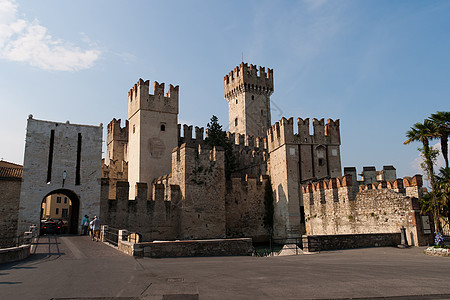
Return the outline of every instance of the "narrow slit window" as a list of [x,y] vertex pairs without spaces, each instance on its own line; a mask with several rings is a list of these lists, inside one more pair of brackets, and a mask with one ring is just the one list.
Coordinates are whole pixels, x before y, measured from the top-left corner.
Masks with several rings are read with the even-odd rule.
[[76,168],[75,181],[75,185],[80,185],[80,174],[81,156],[82,137],[81,133],[78,133],[77,152]]
[[55,130],[51,130],[50,142],[49,149],[48,165],[47,176],[47,183],[49,183],[51,182],[52,168],[53,155],[54,145],[54,140]]

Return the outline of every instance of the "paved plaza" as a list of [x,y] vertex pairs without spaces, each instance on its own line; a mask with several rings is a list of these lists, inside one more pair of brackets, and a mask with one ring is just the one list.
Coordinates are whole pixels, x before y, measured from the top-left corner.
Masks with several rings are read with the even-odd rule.
[[388,297],[395,299],[450,299],[450,258],[423,255],[424,248],[399,249],[395,248],[372,248],[352,250],[331,251],[308,255],[258,258],[254,257],[205,257],[154,259],[146,258],[136,259],[126,255],[107,245],[99,242],[93,242],[86,236],[46,236],[41,237],[33,255],[25,261],[0,265],[0,299],[347,299]]

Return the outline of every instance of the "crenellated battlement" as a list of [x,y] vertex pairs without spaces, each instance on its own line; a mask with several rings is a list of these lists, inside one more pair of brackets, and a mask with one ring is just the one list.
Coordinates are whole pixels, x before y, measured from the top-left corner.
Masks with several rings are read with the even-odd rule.
[[139,79],[137,83],[128,91],[128,118],[135,114],[139,109],[155,111],[169,113],[178,114],[179,86],[174,86],[170,83],[168,91],[164,96],[165,83],[154,82],[153,94],[150,94],[150,80],[144,81],[143,79]]
[[395,166],[390,165],[385,165],[382,170],[377,171],[374,166],[364,166],[362,171],[359,175],[361,176],[361,180],[357,180],[357,171],[355,167],[344,167],[344,174],[348,174],[352,176],[357,184],[361,185],[365,185],[378,182],[384,181],[388,182],[397,179]]
[[[203,127],[194,126],[194,130],[195,136],[193,136],[193,126],[184,124],[183,125],[179,124],[178,125],[178,145],[182,145],[183,143],[194,144],[200,144],[205,142],[204,133],[205,131]],[[181,128],[183,128],[183,136],[181,136]]]
[[128,133],[129,121],[125,119],[125,126],[121,128],[121,119],[116,120],[114,117],[113,119],[107,126],[107,145],[111,143],[114,140],[122,141],[127,142],[128,140]]
[[420,198],[422,191],[422,175],[415,175],[412,177],[398,178],[394,180],[383,181],[367,184],[361,184],[354,186],[353,183],[352,175],[347,174],[343,176],[335,178],[328,179],[312,183],[302,186],[303,200],[311,205],[320,205],[326,203],[330,203],[337,202],[344,203],[347,201],[354,201],[360,192],[362,193],[373,190],[388,190],[410,197]]
[[285,144],[324,145],[333,145],[337,146],[340,145],[340,122],[338,119],[334,121],[332,119],[328,119],[326,124],[323,119],[318,120],[314,118],[312,119],[313,125],[313,135],[309,135],[309,126],[310,118],[303,119],[301,118],[297,118],[298,134],[294,134],[293,125],[293,117],[287,119],[283,117],[280,121],[276,122],[267,132],[267,136],[269,151],[271,151]]
[[259,175],[259,176],[252,174],[245,174],[244,176],[240,174],[234,173],[231,178],[231,184],[233,188],[238,187],[254,187],[260,189],[260,188],[264,188],[264,186],[267,182],[270,176],[266,175]]
[[185,143],[175,148],[172,153],[172,173],[175,173],[174,169],[178,170],[179,164],[185,171],[186,174],[190,171],[186,169],[186,163],[189,163],[193,165],[201,165],[202,163],[209,164],[213,162],[218,162],[216,163],[224,165],[224,152],[222,148],[217,146],[212,147],[208,145],[204,144],[193,145],[191,144]]
[[234,70],[230,71],[228,75],[224,76],[225,99],[226,98],[234,97],[237,94],[245,91],[249,91],[260,94],[266,94],[271,95],[273,92],[273,69],[267,68],[267,73],[265,67],[259,67],[250,64],[250,66],[246,63],[242,63],[238,66],[234,68]]
[[266,138],[264,138],[256,137],[244,134],[239,134],[228,132],[227,133],[227,137],[229,141],[233,144],[235,149],[237,148],[241,149],[245,147],[254,148],[256,148],[260,150],[266,150],[267,148],[267,142]]

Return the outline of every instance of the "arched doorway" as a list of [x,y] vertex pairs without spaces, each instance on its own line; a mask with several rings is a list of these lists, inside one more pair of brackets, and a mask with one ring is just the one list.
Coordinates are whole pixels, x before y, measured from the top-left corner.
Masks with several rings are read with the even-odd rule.
[[[77,234],[79,229],[79,214],[80,202],[78,196],[73,191],[65,189],[57,189],[47,194],[42,201],[40,218],[41,222],[40,231],[41,234],[50,233],[62,233]],[[52,223],[58,224],[57,229],[52,227]]]

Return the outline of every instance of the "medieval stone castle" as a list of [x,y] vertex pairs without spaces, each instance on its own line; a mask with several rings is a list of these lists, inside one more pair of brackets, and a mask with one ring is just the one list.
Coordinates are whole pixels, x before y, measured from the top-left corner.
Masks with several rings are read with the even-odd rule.
[[[400,228],[404,226],[408,242],[414,245],[425,245],[432,242],[432,218],[420,213],[418,201],[422,195],[422,179],[420,175],[398,179],[394,166],[385,166],[379,172],[373,167],[364,167],[359,181],[355,167],[347,167],[342,171],[340,153],[340,120],[311,119],[313,130],[310,134],[310,119],[298,118],[295,131],[293,118],[283,118],[272,125],[270,97],[274,91],[273,70],[242,63],[224,77],[224,94],[229,106],[229,130],[227,134],[237,166],[232,174],[226,174],[225,150],[220,147],[212,147],[207,143],[208,131],[203,128],[178,124],[179,102],[179,87],[170,85],[165,95],[165,85],[155,82],[151,91],[149,81],[139,80],[128,92],[128,118],[122,128],[121,121],[114,119],[107,125],[107,154],[102,164],[101,151],[103,125],[95,126],[35,120],[31,114],[28,119],[23,171],[14,165],[0,166],[0,204],[0,237],[21,235],[33,225],[41,223],[43,199],[55,193],[70,197],[71,205],[68,233],[79,233],[82,216],[100,215],[103,224],[141,234],[143,241],[209,239],[246,237],[256,242],[274,238],[280,243],[297,238],[303,238],[303,247],[309,251],[396,244],[400,243]],[[273,215],[273,227],[268,226],[264,216]]]
[[[141,233],[146,240],[203,239],[207,238],[252,237],[254,241],[265,241],[272,233],[274,238],[285,239],[308,234],[349,234],[398,232],[401,226],[405,226],[414,244],[424,244],[427,239],[416,203],[422,192],[421,176],[396,180],[395,168],[388,166],[378,172],[372,167],[364,168],[361,181],[357,181],[356,168],[345,168],[343,178],[340,155],[340,135],[339,120],[312,119],[313,134],[310,134],[310,119],[297,119],[297,130],[294,134],[294,120],[283,118],[272,125],[270,109],[270,97],[274,91],[273,70],[242,63],[224,77],[224,90],[229,109],[229,131],[226,135],[232,144],[238,167],[229,180],[225,178],[225,151],[219,147],[209,147],[205,142],[208,133],[202,128],[191,126],[178,124],[179,102],[179,87],[169,86],[168,92],[164,95],[164,84],[154,83],[153,94],[150,90],[150,82],[140,79],[128,93],[128,119],[121,128],[121,120],[114,119],[107,125],[107,152],[102,169],[101,217],[106,224]],[[265,185],[270,182],[274,200],[274,225],[271,233],[262,225],[265,212],[264,197]],[[371,224],[369,230],[364,224]]]

